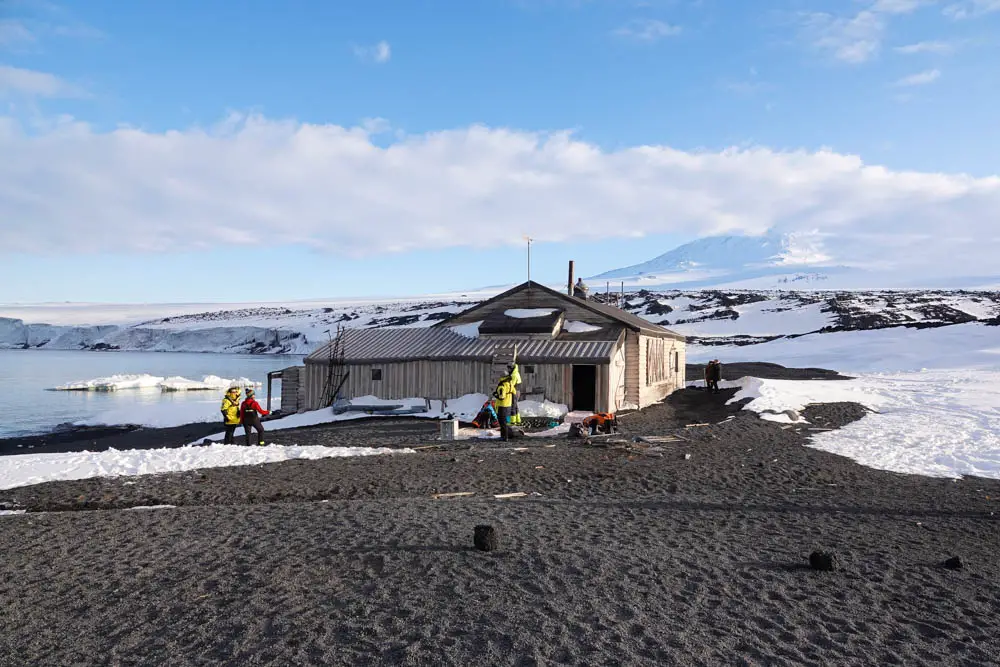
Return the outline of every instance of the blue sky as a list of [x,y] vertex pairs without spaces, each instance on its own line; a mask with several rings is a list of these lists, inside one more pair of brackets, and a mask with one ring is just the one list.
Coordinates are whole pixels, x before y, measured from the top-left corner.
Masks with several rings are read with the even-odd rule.
[[[79,172],[98,171],[128,146],[117,184],[171,150],[189,153],[204,144],[192,138],[178,148],[162,149],[176,133],[213,132],[229,114],[308,126],[368,127],[373,148],[479,125],[491,130],[490,146],[504,139],[503,128],[522,133],[573,131],[573,139],[598,151],[615,174],[619,152],[648,144],[690,154],[722,154],[728,147],[814,153],[823,149],[885,167],[902,180],[907,172],[987,179],[998,173],[996,155],[1000,153],[1000,0],[761,0],[625,0],[311,1],[227,3],[9,0],[0,6],[0,114],[17,127],[16,155],[56,161],[70,149]],[[761,232],[762,216],[734,222],[729,212],[704,225],[676,222],[662,202],[632,204],[628,196],[581,206],[581,233],[576,235],[571,214],[547,230],[544,221],[564,201],[549,197],[533,211],[530,200],[496,218],[482,195],[474,210],[478,219],[455,219],[408,250],[386,252],[398,243],[358,239],[342,253],[334,233],[322,236],[322,210],[303,234],[295,183],[259,206],[270,210],[267,222],[242,225],[262,175],[225,175],[228,204],[212,202],[223,231],[192,241],[205,222],[186,230],[192,208],[171,211],[178,191],[150,193],[145,181],[110,202],[78,172],[72,184],[25,169],[12,177],[43,199],[86,195],[59,213],[0,190],[0,209],[10,230],[0,268],[0,302],[253,300],[419,293],[515,282],[524,276],[522,233],[545,237],[534,246],[535,278],[559,282],[570,258],[588,275],[639,262],[708,232]],[[360,179],[350,192],[379,183],[378,204],[400,188],[386,176],[357,166],[330,169],[330,182],[344,188],[345,173]],[[434,169],[475,170],[476,152],[450,146]],[[398,240],[411,234],[402,203],[378,235]],[[209,147],[197,183],[206,184],[237,157],[211,162],[221,152]],[[752,190],[755,169],[730,188],[726,164],[716,168],[713,188]],[[89,154],[62,137],[70,116],[88,135]],[[354,211],[340,215],[337,229],[348,235],[373,224]],[[160,181],[183,180],[193,170],[173,162],[156,172]],[[128,244],[108,217],[132,205],[121,225],[137,238]],[[415,157],[393,177],[423,176]],[[587,186],[559,190],[569,209]],[[131,128],[143,141],[109,140],[122,127]],[[425,230],[436,211],[429,207],[413,225]],[[783,176],[765,184],[780,202]],[[306,158],[282,171],[316,170]],[[530,154],[548,169],[551,162],[541,147]],[[796,215],[775,213],[774,223],[793,224]],[[450,202],[444,195],[435,204],[446,219]],[[862,226],[873,212],[858,209],[855,222]],[[225,229],[243,229],[237,241],[227,241]],[[812,173],[812,165],[795,165],[791,172]],[[340,196],[321,204],[336,211]],[[637,215],[651,219],[630,229]],[[232,274],[235,288],[218,280]],[[430,198],[432,183],[418,194]]]

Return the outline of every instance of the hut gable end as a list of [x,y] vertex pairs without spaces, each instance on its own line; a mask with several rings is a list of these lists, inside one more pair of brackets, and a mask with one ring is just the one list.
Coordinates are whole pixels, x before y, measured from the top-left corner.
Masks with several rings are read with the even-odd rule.
[[561,311],[563,321],[576,321],[604,328],[620,326],[620,322],[613,318],[581,305],[574,299],[529,281],[443,321],[436,323],[434,327],[447,327],[489,320],[500,316],[508,310],[549,310],[554,313]]

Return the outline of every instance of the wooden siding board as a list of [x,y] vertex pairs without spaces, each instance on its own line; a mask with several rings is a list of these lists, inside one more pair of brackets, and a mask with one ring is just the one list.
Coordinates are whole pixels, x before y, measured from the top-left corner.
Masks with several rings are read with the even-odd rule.
[[626,402],[636,406],[640,403],[640,353],[639,335],[632,331],[627,331],[625,342],[626,371],[625,375],[626,393]]

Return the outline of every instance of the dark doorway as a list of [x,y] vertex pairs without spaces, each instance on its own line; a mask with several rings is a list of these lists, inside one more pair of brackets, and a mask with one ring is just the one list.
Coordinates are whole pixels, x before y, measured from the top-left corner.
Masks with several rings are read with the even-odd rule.
[[596,366],[590,365],[573,365],[572,370],[572,410],[595,412],[596,407]]

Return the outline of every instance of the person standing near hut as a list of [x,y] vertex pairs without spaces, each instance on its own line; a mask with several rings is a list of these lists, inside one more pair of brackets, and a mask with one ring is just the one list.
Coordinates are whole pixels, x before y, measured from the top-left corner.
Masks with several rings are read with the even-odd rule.
[[239,398],[240,392],[239,388],[234,386],[229,388],[222,401],[221,408],[221,412],[223,416],[225,429],[224,444],[234,444],[234,438],[235,432],[241,421],[240,416],[240,403]]
[[582,281],[582,278],[578,278],[577,282],[573,288],[573,296],[587,301],[589,289],[587,285]]
[[518,403],[518,387],[521,383],[521,377],[517,363],[515,362],[508,366],[509,375],[513,389],[512,390],[511,417],[509,422],[513,425],[518,425],[522,422],[519,414]]
[[240,419],[245,431],[245,442],[247,446],[251,446],[251,428],[256,429],[257,434],[258,446],[265,446],[264,435],[264,430],[261,423],[260,416],[271,414],[267,410],[261,407],[254,397],[254,389],[247,387],[245,391],[246,397],[240,407]]
[[510,440],[510,429],[511,407],[515,390],[510,375],[505,375],[499,381],[494,394],[496,401],[496,409],[500,426],[500,431],[501,439],[505,441]]
[[716,394],[720,392],[719,383],[722,379],[721,364],[718,359],[714,359],[707,364],[705,370],[706,388]]

